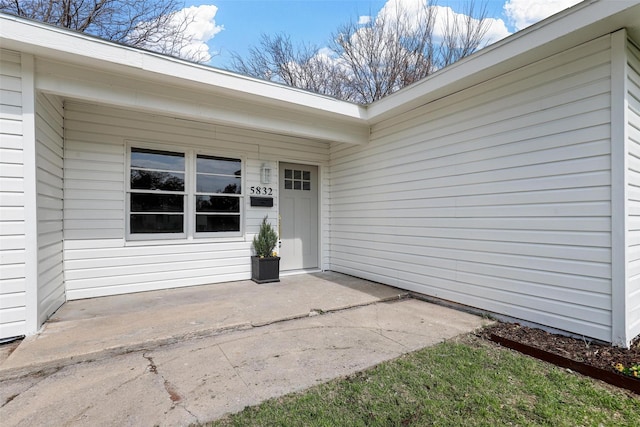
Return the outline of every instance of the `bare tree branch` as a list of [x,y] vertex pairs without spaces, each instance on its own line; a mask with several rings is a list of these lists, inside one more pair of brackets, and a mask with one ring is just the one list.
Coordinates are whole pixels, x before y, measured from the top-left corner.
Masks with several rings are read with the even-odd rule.
[[345,74],[334,65],[331,59],[319,53],[319,48],[307,45],[294,46],[289,36],[278,34],[271,36],[262,33],[259,46],[250,48],[248,57],[245,59],[236,53],[232,53],[232,61],[231,68],[240,73],[271,81],[275,81],[296,87],[339,98],[345,98]]
[[368,104],[413,83],[454,62],[476,51],[482,44],[488,29],[486,2],[478,8],[474,1],[470,0],[461,15],[437,16],[444,9],[435,7],[435,3],[427,1],[417,13],[403,10],[398,3],[395,13],[381,13],[368,24],[362,25],[352,21],[339,27],[333,35],[329,47],[330,53],[306,45],[294,46],[288,36],[281,34],[272,37],[263,34],[257,46],[252,47],[246,59],[234,53],[231,65],[233,70],[256,77],[279,82],[363,104]]
[[185,53],[183,48],[193,40],[185,30],[193,20],[193,16],[178,17],[177,12],[184,7],[183,0],[0,0],[0,11],[44,22],[77,31],[84,32],[106,39],[136,47],[147,48],[197,62],[207,60],[201,52]]

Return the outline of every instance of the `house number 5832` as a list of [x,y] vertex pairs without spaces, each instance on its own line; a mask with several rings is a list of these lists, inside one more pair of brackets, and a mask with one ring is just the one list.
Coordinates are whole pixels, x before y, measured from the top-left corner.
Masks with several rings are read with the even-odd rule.
[[250,192],[251,194],[262,195],[266,195],[270,196],[273,195],[273,189],[270,187],[251,186],[253,187],[250,187]]

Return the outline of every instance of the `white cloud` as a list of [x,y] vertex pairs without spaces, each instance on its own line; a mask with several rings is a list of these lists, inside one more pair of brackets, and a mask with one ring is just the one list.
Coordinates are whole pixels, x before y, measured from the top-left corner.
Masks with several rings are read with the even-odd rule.
[[510,35],[511,33],[508,29],[505,23],[502,19],[486,18],[487,24],[487,31],[485,35],[486,45],[491,44],[496,42]]
[[[516,30],[520,30],[578,3],[582,0],[506,0],[504,7],[505,15]],[[379,12],[378,17],[394,17],[399,13],[406,12],[409,16],[414,17],[413,25],[419,25],[420,21],[424,22],[424,5],[430,3],[437,4],[428,0],[388,0]],[[462,22],[468,17],[462,13],[458,13],[448,6],[430,6],[436,10],[436,19],[434,31],[434,37],[442,36],[447,23]],[[485,38],[488,44],[495,42],[511,34],[505,22],[501,19],[487,17],[486,21],[488,29]]]
[[334,58],[335,56],[335,52],[329,48],[328,47],[324,47],[320,49],[319,49],[316,55],[325,59],[330,60]]
[[[378,19],[385,17],[390,18],[396,17],[400,13],[404,13],[412,19],[407,23],[415,28],[421,25],[428,19],[424,7],[428,2],[425,0],[389,0],[380,11],[378,15]],[[447,25],[453,25],[457,24],[462,27],[466,25],[467,15],[455,12],[452,8],[444,6],[439,6],[435,5],[430,7],[435,13],[434,31],[433,34],[436,39],[441,39],[443,35],[446,31]],[[493,43],[503,38],[507,37],[510,33],[502,19],[486,18],[485,21],[487,28],[485,39],[487,44]],[[478,24],[477,20],[473,19],[471,23]]]
[[186,45],[181,47],[179,56],[188,58],[191,54],[201,57],[204,63],[210,61],[212,55],[207,44],[214,36],[224,29],[223,26],[216,25],[215,19],[218,9],[215,5],[202,5],[200,6],[193,6],[183,9],[177,13],[176,22],[180,22],[181,19],[186,19],[191,21],[185,30],[185,35],[191,40]]
[[[417,33],[424,28],[427,22],[432,22],[433,28],[433,39],[435,43],[442,41],[445,35],[451,33],[451,28],[456,27],[463,29],[468,25],[474,27],[478,25],[479,21],[464,14],[455,12],[452,8],[443,6],[427,6],[432,3],[425,0],[388,0],[373,19],[377,22],[385,20],[390,24],[385,26],[386,31],[397,31],[396,23],[404,28],[408,35],[413,32]],[[480,47],[497,41],[510,35],[510,33],[502,19],[486,18],[484,23],[486,30],[484,40]],[[362,26],[351,37],[351,43],[356,46],[361,44],[367,45],[372,38],[370,34],[371,29],[367,26]],[[383,42],[376,47],[378,56],[382,59],[388,54],[393,54],[397,46],[391,46]],[[332,52],[325,51],[320,56],[325,61],[341,64],[344,60]],[[356,49],[350,54],[354,55],[360,52],[368,51],[368,48]],[[392,34],[392,40],[396,35]]]
[[372,19],[372,17],[371,16],[363,15],[364,16],[359,16],[358,23],[358,25],[365,25],[370,23]]
[[417,26],[426,19],[424,8],[426,0],[388,0],[378,13],[377,19],[381,19],[385,18],[389,19],[393,19],[403,14],[415,18],[409,24]]
[[[447,26],[457,25],[462,29],[467,24],[468,16],[462,13],[458,13],[449,7],[437,6],[432,6],[435,10],[435,19],[434,36],[439,39],[446,33]],[[484,18],[487,30],[484,41],[488,44],[493,43],[510,35],[510,33],[505,24],[501,19],[489,18]],[[478,25],[479,20],[472,18],[469,24]]]
[[[216,5],[202,5],[200,6],[193,6],[179,10],[172,15],[169,21],[169,25],[165,26],[162,32],[151,40],[147,40],[143,47],[155,51],[205,63],[211,60],[212,54],[207,43],[225,27],[216,24],[215,19],[218,9]],[[137,26],[142,30],[147,23],[142,23]],[[177,32],[182,36],[177,38],[171,35]]]
[[504,11],[510,22],[518,31],[580,2],[582,0],[507,0],[504,6]]

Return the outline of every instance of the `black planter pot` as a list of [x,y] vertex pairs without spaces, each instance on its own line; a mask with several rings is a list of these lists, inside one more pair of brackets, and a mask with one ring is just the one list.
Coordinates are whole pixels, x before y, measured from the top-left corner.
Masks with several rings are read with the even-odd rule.
[[279,265],[280,257],[269,257],[261,258],[257,256],[252,256],[252,280],[257,283],[262,283],[279,282]]

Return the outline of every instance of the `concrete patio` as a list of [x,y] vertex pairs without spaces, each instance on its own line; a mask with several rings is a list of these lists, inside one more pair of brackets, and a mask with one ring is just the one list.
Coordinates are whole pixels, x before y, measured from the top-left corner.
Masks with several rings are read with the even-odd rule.
[[247,281],[74,301],[65,304],[37,335],[26,338],[10,356],[0,363],[0,417],[11,425],[182,425],[210,420],[265,400],[365,369],[381,362],[481,327],[487,321],[476,316],[411,298],[404,291],[344,275],[328,272],[283,277],[280,283],[260,285]]

